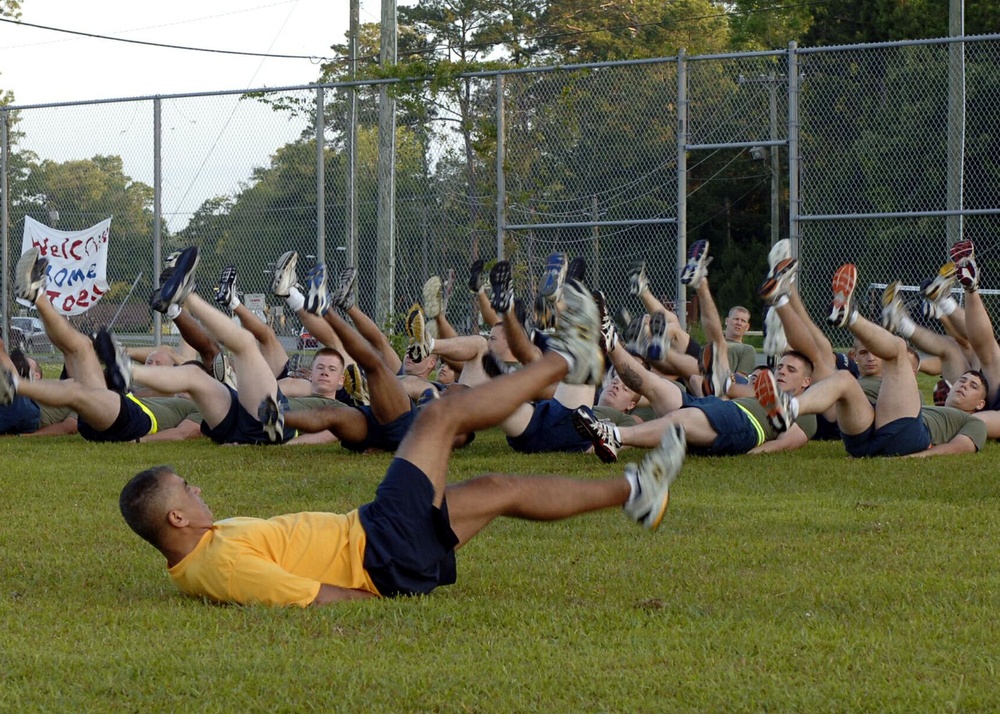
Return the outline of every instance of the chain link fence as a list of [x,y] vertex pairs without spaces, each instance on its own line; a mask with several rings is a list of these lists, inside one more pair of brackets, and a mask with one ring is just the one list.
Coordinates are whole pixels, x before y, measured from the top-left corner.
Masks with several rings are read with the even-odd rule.
[[[517,295],[531,301],[547,255],[558,250],[587,260],[587,283],[606,292],[613,308],[641,309],[626,288],[632,262],[645,259],[654,290],[667,304],[683,305],[676,276],[687,242],[702,237],[713,240],[712,284],[721,310],[737,303],[760,309],[754,289],[766,270],[766,249],[775,238],[791,236],[802,261],[802,291],[814,317],[825,314],[829,278],[840,262],[856,262],[864,283],[917,282],[936,273],[958,229],[978,243],[986,288],[997,287],[1000,151],[994,118],[1000,106],[1000,38],[840,47],[477,73],[441,85],[419,80],[388,84],[396,103],[393,192],[395,227],[391,242],[379,227],[379,96],[387,83],[331,85],[2,109],[6,127],[3,212],[5,226],[7,319],[24,311],[9,299],[25,215],[59,229],[80,230],[112,216],[107,295],[76,322],[86,328],[112,321],[119,332],[157,339],[147,302],[163,258],[173,249],[197,244],[202,252],[198,291],[210,298],[222,266],[236,264],[240,291],[263,297],[267,317],[282,336],[293,339],[301,326],[268,291],[275,259],[287,249],[300,252],[300,276],[314,260],[325,260],[332,274],[350,263],[359,268],[359,305],[392,328],[418,296],[425,278],[454,269],[458,279],[448,316],[464,331],[480,327],[465,286],[471,260],[504,257],[513,262]],[[965,136],[954,135],[955,46],[964,75]],[[963,168],[957,204],[952,166]]]

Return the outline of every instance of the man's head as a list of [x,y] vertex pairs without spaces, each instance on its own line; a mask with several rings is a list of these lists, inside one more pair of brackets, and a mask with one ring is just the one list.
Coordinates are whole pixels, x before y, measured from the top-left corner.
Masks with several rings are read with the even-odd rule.
[[34,381],[42,378],[42,373],[39,362],[25,355],[20,349],[16,349],[11,352],[9,356],[17,374],[22,378]]
[[880,377],[882,373],[882,359],[876,356],[859,339],[855,339],[854,343],[849,355],[857,364],[859,371],[861,377]]
[[437,359],[436,355],[428,355],[418,362],[413,360],[410,349],[407,349],[404,356],[403,366],[404,374],[421,378],[427,380],[432,371],[437,367]]
[[436,381],[442,384],[448,385],[456,383],[458,379],[458,375],[447,362],[442,361],[438,369],[437,377]]
[[597,405],[610,407],[619,411],[626,412],[634,409],[639,399],[638,393],[628,388],[619,376],[616,376],[608,382],[602,391]]
[[174,366],[175,362],[168,352],[164,350],[155,350],[148,355],[145,361],[145,365],[150,366]]
[[944,405],[948,407],[952,407],[971,414],[979,411],[985,408],[988,392],[988,381],[980,370],[969,370],[961,375],[952,386]]
[[342,354],[334,348],[325,347],[318,350],[315,354],[312,362],[310,378],[312,394],[316,396],[333,396],[343,385],[343,375],[345,362]]
[[213,522],[212,513],[200,498],[201,489],[190,485],[178,475],[171,466],[161,465],[146,470],[133,477],[121,491],[119,502],[120,510],[125,521],[134,532],[162,552],[172,530],[189,527],[203,528],[210,527]]
[[514,362],[516,359],[510,349],[505,332],[504,333],[503,320],[492,326],[488,339],[488,349],[496,358],[502,362]]
[[737,342],[742,342],[745,334],[750,329],[750,312],[745,307],[739,306],[735,306],[730,310],[725,322],[725,338],[730,341]]
[[796,395],[801,394],[811,383],[814,365],[808,357],[798,351],[787,351],[779,361],[775,373],[776,382],[781,390]]

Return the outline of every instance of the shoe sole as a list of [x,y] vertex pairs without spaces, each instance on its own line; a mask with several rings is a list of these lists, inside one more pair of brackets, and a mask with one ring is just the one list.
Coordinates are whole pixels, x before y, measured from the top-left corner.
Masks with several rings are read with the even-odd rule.
[[857,268],[852,264],[846,264],[837,269],[832,280],[833,301],[831,311],[828,320],[830,324],[841,327],[845,326],[850,315],[853,295],[857,280]]
[[665,471],[665,492],[660,502],[656,513],[650,512],[644,519],[644,524],[647,529],[652,530],[658,529],[669,507],[670,497],[670,488],[675,480],[683,464],[684,455],[686,451],[686,441],[683,428],[675,425],[668,427],[660,443],[649,458],[655,458],[659,463],[659,467]]
[[199,254],[197,248],[190,248],[184,250],[177,260],[174,270],[159,290],[159,299],[164,311],[171,305],[180,304],[190,293],[194,287],[194,274],[199,261]]
[[[271,287],[271,293],[279,297],[287,297],[292,286],[295,282],[294,274],[298,256],[297,251],[289,251],[279,257],[275,266],[274,273],[274,277]],[[282,284],[289,273],[292,275],[290,283],[282,289]]]
[[539,290],[539,294],[553,302],[558,301],[562,288],[565,283],[568,266],[565,254],[553,254],[547,261],[544,270],[542,284]]
[[778,387],[772,372],[767,371],[759,373],[754,388],[754,395],[758,402],[766,412],[768,420],[775,429],[780,432],[786,431],[785,419],[778,396]]
[[665,337],[667,326],[667,320],[665,315],[661,312],[657,312],[650,318],[650,329],[651,335],[649,343],[646,350],[646,359],[653,361],[658,361],[662,359],[666,350]]
[[603,463],[613,463],[617,462],[618,458],[617,452],[610,448],[604,439],[603,435],[598,432],[599,427],[589,415],[585,415],[575,411],[572,416],[572,421],[577,434],[582,438],[589,440],[594,448],[594,452]]
[[500,314],[507,314],[513,305],[511,290],[511,270],[508,261],[499,261],[490,272],[489,278],[492,294],[490,303],[493,310]]
[[307,279],[309,287],[308,292],[306,297],[305,310],[311,314],[321,316],[324,310],[327,301],[326,278],[326,270],[324,265],[321,263],[312,267],[308,274]]
[[222,272],[217,290],[215,296],[216,302],[222,306],[228,306],[231,301],[232,295],[232,288],[235,284],[237,276],[235,266],[226,266]]

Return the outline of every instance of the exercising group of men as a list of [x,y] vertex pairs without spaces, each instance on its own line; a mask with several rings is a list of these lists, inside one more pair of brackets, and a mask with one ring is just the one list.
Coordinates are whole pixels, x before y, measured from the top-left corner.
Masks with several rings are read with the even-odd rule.
[[[952,247],[951,260],[923,289],[928,314],[941,320],[947,336],[921,328],[908,316],[896,283],[884,292],[881,325],[864,318],[855,305],[856,268],[848,263],[835,273],[830,323],[851,330],[855,339],[850,359],[838,354],[808,315],[797,292],[798,263],[785,240],[773,246],[760,295],[769,306],[764,347],[774,370],[756,365],[756,350],[743,342],[751,313],[737,306],[722,321],[708,285],[708,241],[694,242],[680,280],[698,294],[706,345],[699,346],[652,291],[641,260],[630,268],[629,287],[646,309],[620,336],[604,296],[583,286],[585,264],[557,253],[550,257],[539,287],[534,331],[514,291],[512,266],[501,260],[487,273],[481,260],[472,265],[469,286],[490,329],[489,336],[458,335],[445,316],[453,279],[430,278],[405,323],[410,342],[402,360],[372,320],[354,302],[356,271],[347,267],[328,290],[325,265],[311,267],[304,287],[298,285],[296,252],[285,253],[276,264],[273,287],[322,345],[307,377],[295,371],[274,332],[239,302],[234,266],[223,270],[213,306],[194,291],[199,251],[191,247],[169,257],[150,306],[170,318],[199,357],[191,361],[158,349],[131,356],[106,329],[84,336],[53,308],[46,295],[46,260],[32,248],[17,265],[14,293],[35,306],[53,344],[65,355],[64,380],[46,380],[24,356],[0,354],[0,402],[30,423],[43,408],[57,411],[33,433],[67,433],[74,414],[79,434],[92,441],[151,441],[204,435],[219,443],[282,444],[338,442],[353,451],[381,450],[396,454],[373,501],[348,514],[300,513],[265,520],[240,518],[214,521],[199,492],[167,465],[147,469],[130,480],[119,497],[127,525],[166,556],[170,577],[182,591],[221,602],[310,605],[364,597],[424,593],[455,580],[454,551],[498,515],[548,521],[615,505],[648,528],[658,527],[685,454],[735,455],[802,448],[812,438],[841,438],[850,456],[921,456],[978,451],[988,436],[1000,438],[1000,352],[981,301],[973,245],[966,241]],[[450,486],[446,477],[450,453],[490,426],[499,426],[517,452],[590,451],[612,463],[626,445],[651,449],[620,478],[597,481],[488,475]],[[921,359],[905,339],[919,346],[952,387],[942,407],[922,406],[915,375]],[[950,296],[956,283],[965,289],[964,309]]]

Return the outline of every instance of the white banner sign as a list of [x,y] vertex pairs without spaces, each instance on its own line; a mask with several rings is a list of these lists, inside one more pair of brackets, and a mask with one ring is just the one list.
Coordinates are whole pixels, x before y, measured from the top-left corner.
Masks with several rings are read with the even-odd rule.
[[[108,248],[111,217],[90,228],[79,231],[64,231],[49,227],[29,217],[25,217],[21,254],[33,247],[38,248],[41,257],[48,259],[46,293],[56,310],[65,315],[80,315],[97,302],[109,287],[106,279]],[[22,304],[28,305],[26,301],[18,300]]]

